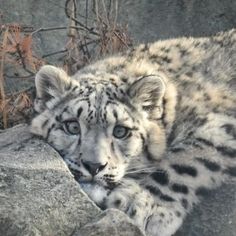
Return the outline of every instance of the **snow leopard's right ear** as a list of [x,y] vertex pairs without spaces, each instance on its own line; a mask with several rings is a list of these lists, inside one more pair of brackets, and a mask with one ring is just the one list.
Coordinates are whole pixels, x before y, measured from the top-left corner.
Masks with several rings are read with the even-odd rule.
[[62,97],[63,94],[70,89],[72,84],[72,80],[70,78],[64,70],[53,66],[48,65],[44,65],[39,71],[36,75],[35,80],[36,90],[35,109],[37,112],[41,112],[45,110],[47,107],[47,103],[54,98],[58,98]]
[[128,94],[131,100],[133,105],[146,113],[150,119],[160,119],[162,116],[164,110],[163,101],[166,90],[166,85],[164,81],[165,80],[164,75],[160,74],[156,74],[158,75],[148,75],[144,76],[137,80],[132,84],[131,85],[128,91]]

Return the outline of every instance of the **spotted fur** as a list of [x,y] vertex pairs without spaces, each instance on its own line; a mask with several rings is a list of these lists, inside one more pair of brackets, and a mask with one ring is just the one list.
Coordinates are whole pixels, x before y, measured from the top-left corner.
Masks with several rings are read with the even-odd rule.
[[115,207],[127,213],[148,236],[168,236],[173,234],[181,225],[186,215],[205,192],[218,186],[230,176],[236,176],[236,31],[232,30],[209,38],[184,38],[162,41],[137,47],[127,53],[107,58],[86,67],[70,78],[63,70],[50,66],[43,66],[36,76],[37,97],[35,101],[35,109],[39,114],[32,120],[32,132],[42,137],[59,152],[86,192],[100,207]]

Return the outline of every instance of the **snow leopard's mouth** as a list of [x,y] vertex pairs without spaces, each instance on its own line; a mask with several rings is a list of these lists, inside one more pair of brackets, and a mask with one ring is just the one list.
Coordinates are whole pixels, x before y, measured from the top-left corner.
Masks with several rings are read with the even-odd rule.
[[107,179],[97,179],[91,178],[87,179],[83,178],[83,174],[79,171],[78,170],[70,169],[70,170],[74,177],[77,182],[81,185],[93,185],[102,186],[103,188],[111,190],[115,188],[119,184],[111,180]]
[[120,184],[113,182],[107,182],[96,180],[75,180],[81,185],[93,185],[102,186],[103,188],[111,190],[118,186]]

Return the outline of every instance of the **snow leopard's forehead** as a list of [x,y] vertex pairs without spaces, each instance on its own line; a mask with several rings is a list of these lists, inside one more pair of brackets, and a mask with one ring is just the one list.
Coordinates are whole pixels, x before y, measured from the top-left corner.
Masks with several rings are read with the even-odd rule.
[[[127,85],[127,84],[121,82],[117,83],[119,79],[116,75],[109,74],[95,75],[90,74],[88,75],[81,75],[74,78],[79,84],[79,89],[80,91],[79,96],[86,96],[91,94],[92,93],[96,93],[99,99],[99,97],[103,97],[107,96],[109,98],[114,99],[117,95],[119,99],[120,98],[124,97],[126,95]],[[109,76],[109,80],[105,79]],[[78,92],[78,89],[74,90],[76,91],[77,90]]]
[[89,125],[101,125],[104,127],[106,127],[117,122],[123,122],[131,124],[132,123],[138,121],[138,117],[133,107],[130,103],[128,95],[127,96],[126,86],[121,84],[119,87],[112,81],[98,80],[96,78],[87,76],[81,76],[79,80],[78,86],[74,86],[71,92],[60,101],[60,106],[59,110],[60,116],[63,120],[74,118],[78,118],[85,123]]

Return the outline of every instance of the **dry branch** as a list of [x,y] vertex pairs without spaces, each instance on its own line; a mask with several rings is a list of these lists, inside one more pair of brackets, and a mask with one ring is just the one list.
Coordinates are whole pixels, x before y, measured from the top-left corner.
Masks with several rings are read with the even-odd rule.
[[3,39],[1,47],[1,54],[0,71],[0,103],[1,107],[0,107],[2,114],[3,118],[3,127],[6,128],[7,126],[7,116],[6,107],[7,103],[4,86],[4,78],[3,74],[4,68],[4,64],[6,53],[5,49],[6,47],[8,35],[8,29],[4,32]]
[[[32,79],[39,68],[43,64],[45,59],[51,56],[61,54],[64,61],[63,67],[71,74],[87,64],[91,61],[112,53],[121,51],[130,47],[132,42],[127,33],[127,28],[118,25],[118,0],[88,0],[84,1],[76,0],[65,0],[64,11],[69,21],[67,26],[43,27],[36,29],[32,26],[16,24],[0,24],[0,103],[0,129],[8,127],[22,120],[28,119],[32,105],[31,87],[30,91],[23,89],[16,93],[14,91],[6,93],[4,81],[14,81],[14,79]],[[65,46],[57,51],[47,53],[40,57],[34,54],[33,43],[38,33],[43,33],[51,31],[58,31],[60,30],[67,30],[68,40]],[[10,65],[15,67],[18,73],[11,75],[3,70]],[[49,0],[59,7],[63,7],[53,1]],[[84,5],[81,7],[82,1]]]
[[71,38],[67,46],[68,51],[65,60],[65,67],[68,68],[70,73],[73,73],[91,61],[91,59],[97,59],[104,56],[104,55],[122,51],[125,49],[129,48],[132,42],[127,33],[127,28],[117,25],[118,5],[118,0],[101,0],[85,1],[85,9],[80,9],[85,15],[81,14],[77,5],[80,1],[78,0],[66,0],[65,5],[65,13],[69,20],[69,27],[78,26],[83,27],[83,31],[74,28],[73,33],[67,34]]

